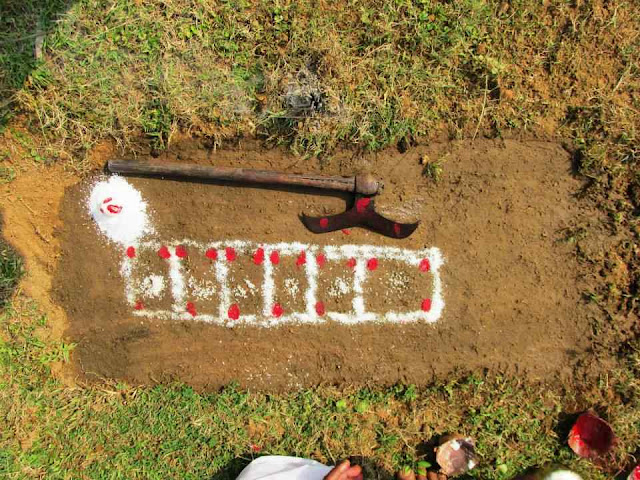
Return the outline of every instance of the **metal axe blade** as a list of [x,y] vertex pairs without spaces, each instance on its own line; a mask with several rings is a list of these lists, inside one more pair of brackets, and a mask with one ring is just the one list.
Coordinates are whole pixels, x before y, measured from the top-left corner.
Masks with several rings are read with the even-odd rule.
[[346,211],[338,214],[320,217],[313,217],[302,214],[300,219],[306,227],[311,231],[315,233],[325,233],[352,227],[363,227],[368,228],[377,233],[393,238],[405,238],[412,234],[418,226],[420,222],[410,223],[399,223],[391,220],[376,212],[374,199],[368,197],[356,196],[353,207]]

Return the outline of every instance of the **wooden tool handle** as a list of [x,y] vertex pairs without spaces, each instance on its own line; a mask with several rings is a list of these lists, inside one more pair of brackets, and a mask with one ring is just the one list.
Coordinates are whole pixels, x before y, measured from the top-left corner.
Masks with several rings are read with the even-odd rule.
[[379,183],[371,176],[367,174],[354,177],[328,176],[289,173],[264,170],[207,166],[177,163],[152,163],[118,160],[110,160],[108,164],[108,170],[112,173],[116,173],[151,176],[219,180],[237,182],[243,182],[260,184],[300,186],[347,192],[354,192],[366,195],[373,195],[379,192]]

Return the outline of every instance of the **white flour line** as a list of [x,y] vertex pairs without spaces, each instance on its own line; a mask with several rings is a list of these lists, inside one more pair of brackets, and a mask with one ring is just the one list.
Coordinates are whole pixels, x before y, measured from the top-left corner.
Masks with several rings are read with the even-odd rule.
[[[238,240],[201,243],[187,239],[166,245],[171,256],[167,259],[171,294],[173,299],[172,310],[134,309],[134,315],[170,320],[192,320],[226,326],[251,325],[267,327],[290,323],[321,323],[331,320],[348,324],[355,324],[363,322],[390,322],[395,323],[423,321],[429,323],[436,322],[441,316],[444,306],[440,269],[444,262],[441,252],[435,247],[419,251],[389,247],[380,247],[365,245],[321,246],[298,243],[263,244]],[[367,312],[366,307],[368,264],[371,259],[401,262],[417,269],[426,258],[429,262],[432,279],[431,292],[424,292],[424,296],[430,300],[430,306],[427,310],[393,311],[382,313]],[[233,265],[226,257],[228,248],[234,249],[236,256],[254,255],[260,247],[264,253],[261,263],[254,268],[263,268],[263,280],[261,288],[262,316],[237,312],[233,316],[233,292],[229,285],[229,272]],[[342,262],[355,261],[352,271],[353,277],[353,299],[351,312],[336,312],[330,311],[318,313],[317,280],[321,273],[316,260],[317,255],[324,255],[327,262]],[[204,258],[205,252],[214,249],[217,255],[210,268],[214,270],[217,296],[219,302],[218,315],[188,312],[186,299],[205,300],[210,296],[198,296],[197,288],[186,291],[190,281],[185,281],[184,260],[176,255],[176,247],[190,247],[189,255],[194,257],[193,248]],[[289,257],[298,258],[303,251],[307,261],[298,267],[305,275],[307,282],[304,312],[276,312],[274,276],[282,266],[283,259]],[[121,272],[125,282],[126,299],[132,307],[136,307],[141,296],[146,295],[142,286],[146,279],[134,280],[133,275],[140,253],[149,250],[157,251],[163,245],[156,241],[147,241],[136,245],[136,257],[124,256]],[[279,257],[278,265],[274,265],[272,258],[274,251]]]

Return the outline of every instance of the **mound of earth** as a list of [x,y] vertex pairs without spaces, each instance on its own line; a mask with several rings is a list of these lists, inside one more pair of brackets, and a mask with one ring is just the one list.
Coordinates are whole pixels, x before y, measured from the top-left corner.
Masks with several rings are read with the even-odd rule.
[[[300,224],[299,212],[326,215],[344,210],[350,198],[307,191],[137,178],[126,179],[144,198],[155,229],[152,237],[132,250],[110,241],[99,231],[89,213],[86,200],[99,175],[66,185],[59,209],[51,209],[59,228],[51,236],[60,252],[50,264],[51,296],[66,314],[65,338],[77,344],[73,354],[73,377],[89,380],[112,378],[139,384],[177,380],[209,390],[233,381],[251,389],[282,390],[323,383],[388,384],[407,382],[420,385],[456,372],[497,371],[546,380],[570,378],[588,356],[591,346],[590,317],[597,314],[581,297],[584,272],[575,257],[574,246],[563,240],[574,224],[594,213],[575,197],[583,183],[572,175],[570,156],[557,143],[505,141],[450,142],[415,148],[403,154],[391,150],[373,155],[339,154],[330,159],[305,161],[252,144],[216,151],[186,142],[151,162],[179,161],[227,166],[338,174],[369,170],[385,181],[385,188],[376,205],[387,216],[403,221],[420,219],[419,229],[407,239],[390,239],[362,229],[314,235]],[[369,317],[352,314],[356,296],[361,295]],[[309,303],[310,281],[313,285],[313,304]],[[23,242],[16,236],[13,242],[19,249]],[[388,252],[410,252],[395,257]]]

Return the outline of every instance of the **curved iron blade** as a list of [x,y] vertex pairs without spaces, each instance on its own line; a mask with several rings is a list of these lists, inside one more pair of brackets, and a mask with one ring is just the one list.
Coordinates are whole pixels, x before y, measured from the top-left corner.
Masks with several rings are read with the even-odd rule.
[[347,214],[351,211],[349,210],[343,213],[321,217],[313,217],[303,214],[300,216],[301,220],[308,230],[312,231],[314,233],[326,233],[356,226],[352,217]]
[[315,233],[325,233],[358,226],[365,227],[377,233],[393,238],[405,238],[412,234],[418,226],[420,222],[410,223],[400,223],[386,218],[375,211],[373,199],[366,197],[360,197],[356,199],[353,207],[343,213],[321,217],[312,217],[302,214],[300,219],[306,227],[311,231]]
[[386,236],[399,239],[408,237],[416,230],[419,225],[419,222],[411,223],[400,223],[386,218],[374,211],[374,215],[367,217],[364,224],[371,230]]

